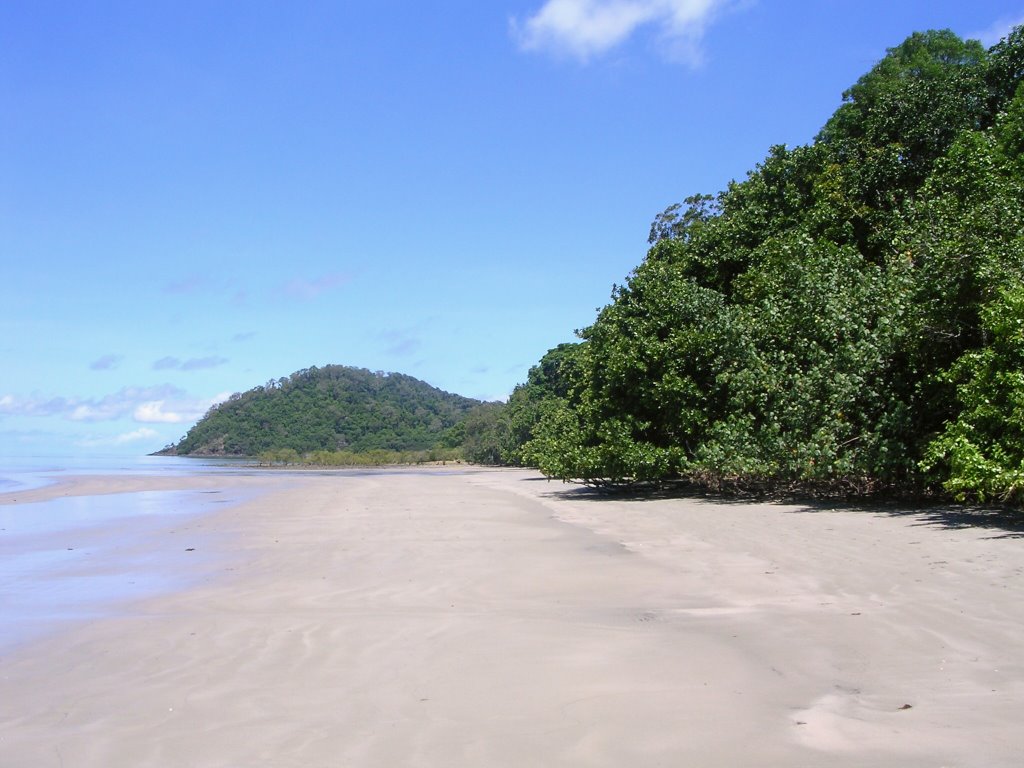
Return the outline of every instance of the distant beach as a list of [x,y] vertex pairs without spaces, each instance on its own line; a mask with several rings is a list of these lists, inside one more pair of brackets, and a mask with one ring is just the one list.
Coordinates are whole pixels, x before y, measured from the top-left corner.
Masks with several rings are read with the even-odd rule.
[[186,464],[188,471],[85,472],[53,485],[21,481],[15,493],[0,493],[5,593],[28,622],[37,595],[54,619],[0,648],[0,763],[16,767],[269,766],[652,766],[1017,766],[1024,746],[1019,724],[1024,714],[1024,538],[996,522],[944,510],[850,509],[676,498],[627,498],[546,481],[533,471],[443,467],[361,472],[227,471]]

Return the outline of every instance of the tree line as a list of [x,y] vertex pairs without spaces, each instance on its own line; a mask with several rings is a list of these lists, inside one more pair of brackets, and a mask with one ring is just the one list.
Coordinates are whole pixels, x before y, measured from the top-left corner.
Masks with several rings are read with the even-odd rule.
[[463,427],[469,455],[491,463],[535,466],[551,477],[606,484],[683,480],[708,488],[753,491],[797,490],[823,494],[944,493],[961,500],[1021,502],[1024,497],[1024,36],[1019,27],[991,49],[943,30],[912,34],[855,83],[812,143],[794,148],[775,145],[747,177],[715,195],[696,194],[658,214],[650,229],[648,253],[576,342],[548,351],[504,406],[476,409]]

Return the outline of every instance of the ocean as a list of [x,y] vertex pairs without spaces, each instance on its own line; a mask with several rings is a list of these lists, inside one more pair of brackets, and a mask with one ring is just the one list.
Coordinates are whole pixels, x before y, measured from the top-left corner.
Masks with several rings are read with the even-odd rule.
[[[210,550],[189,553],[178,540],[154,546],[154,536],[188,524],[188,520],[246,499],[240,492],[187,491],[152,491],[90,496],[74,496],[0,506],[0,653],[74,621],[109,615],[131,601],[186,587],[212,567]],[[86,475],[143,475],[174,476],[219,473],[248,473],[254,470],[241,462],[145,456],[136,458],[0,458],[0,494],[43,487],[68,477]]]

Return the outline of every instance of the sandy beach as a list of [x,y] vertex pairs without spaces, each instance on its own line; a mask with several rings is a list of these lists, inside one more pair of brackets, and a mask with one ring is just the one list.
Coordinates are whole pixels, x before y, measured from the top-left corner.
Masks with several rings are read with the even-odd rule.
[[106,618],[76,623],[0,656],[0,765],[4,768],[278,767],[709,766],[1019,766],[1024,748],[1024,540],[1018,532],[948,511],[864,510],[682,498],[636,499],[603,496],[544,479],[530,471],[452,468],[371,473],[276,473],[190,478],[92,478],[0,498],[0,503],[22,503],[68,493],[117,493],[159,488],[252,489],[256,497],[153,533],[150,546],[203,555],[201,579],[189,589],[128,604]]

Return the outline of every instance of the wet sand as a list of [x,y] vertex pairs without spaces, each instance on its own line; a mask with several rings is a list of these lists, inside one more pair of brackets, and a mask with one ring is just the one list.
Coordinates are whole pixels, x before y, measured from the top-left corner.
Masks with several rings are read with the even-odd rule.
[[[955,514],[815,509],[775,504],[733,504],[697,499],[610,499],[514,470],[438,470],[358,474],[283,474],[273,477],[163,478],[160,486],[243,489],[261,483],[260,497],[153,533],[151,546],[203,552],[205,563],[199,583],[184,591],[126,605],[111,617],[76,624],[0,657],[0,766],[20,767],[429,766],[1017,766],[1024,751],[1024,539],[1000,527],[961,527]],[[43,494],[137,490],[141,480],[89,479],[90,485],[37,489]]]

